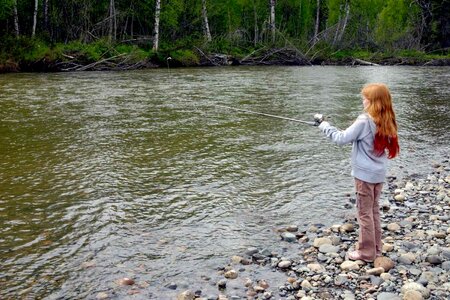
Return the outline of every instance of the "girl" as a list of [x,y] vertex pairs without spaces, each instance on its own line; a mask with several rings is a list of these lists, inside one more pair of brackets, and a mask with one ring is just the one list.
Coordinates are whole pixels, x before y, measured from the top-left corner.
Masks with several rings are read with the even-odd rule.
[[392,105],[392,101],[389,89],[386,85],[379,83],[365,85],[361,92],[363,105],[365,113],[361,114],[352,125],[345,130],[341,131],[332,126],[319,115],[315,116],[316,123],[331,141],[339,145],[352,143],[351,159],[352,169],[351,175],[355,178],[357,214],[358,223],[360,228],[358,242],[360,249],[346,253],[350,260],[363,260],[369,262],[380,256],[382,251],[379,200],[386,173],[387,159],[391,159],[397,156],[399,152],[399,148],[397,132],[397,125]]

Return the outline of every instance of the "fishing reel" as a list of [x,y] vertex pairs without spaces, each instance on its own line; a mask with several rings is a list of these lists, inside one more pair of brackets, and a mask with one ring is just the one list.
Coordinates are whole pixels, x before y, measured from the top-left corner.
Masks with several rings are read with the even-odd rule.
[[324,120],[325,119],[323,115],[324,114],[315,114],[314,117],[314,124],[315,126],[319,126]]

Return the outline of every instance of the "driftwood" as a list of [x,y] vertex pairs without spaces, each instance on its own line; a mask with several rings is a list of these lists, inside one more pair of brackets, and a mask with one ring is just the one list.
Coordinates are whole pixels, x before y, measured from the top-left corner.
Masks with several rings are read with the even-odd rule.
[[153,64],[146,60],[136,62],[132,60],[132,56],[124,53],[102,59],[98,61],[83,65],[77,59],[76,55],[64,55],[64,57],[73,59],[70,61],[64,61],[56,63],[55,67],[61,71],[85,71],[92,70],[96,71],[107,70],[131,70],[144,68],[155,67]]
[[194,48],[200,53],[201,57],[200,65],[207,66],[222,66],[229,65],[233,64],[233,60],[230,56],[223,54],[208,54],[210,55],[205,54],[202,50],[197,47]]
[[353,61],[353,66],[356,62],[357,63],[360,65],[366,65],[375,66],[379,66],[379,64],[374,63],[367,61],[362,60],[360,59],[354,58]]
[[255,51],[238,62],[243,65],[311,65],[310,60],[306,58],[303,54],[296,49],[290,48],[278,48],[268,49],[264,48],[259,51]]

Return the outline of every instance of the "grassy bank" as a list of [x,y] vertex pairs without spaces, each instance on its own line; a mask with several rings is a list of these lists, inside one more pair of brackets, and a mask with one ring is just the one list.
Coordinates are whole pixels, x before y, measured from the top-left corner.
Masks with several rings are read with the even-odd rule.
[[445,52],[435,53],[426,53],[421,51],[407,50],[393,51],[389,53],[375,52],[364,50],[343,50],[326,48],[322,49],[318,48],[306,52],[306,54],[294,47],[284,48],[273,48],[261,45],[257,48],[242,48],[218,44],[201,47],[183,46],[176,48],[166,48],[154,53],[149,45],[112,44],[105,40],[99,40],[93,43],[85,44],[78,41],[67,43],[50,44],[38,39],[21,38],[17,39],[12,37],[4,40],[0,46],[0,72],[19,72],[23,71],[40,72],[66,71],[103,70],[121,70],[158,67],[185,67],[195,66],[240,64],[251,65],[309,65],[313,64],[332,65],[368,65],[372,64],[391,65],[450,65],[450,54]]

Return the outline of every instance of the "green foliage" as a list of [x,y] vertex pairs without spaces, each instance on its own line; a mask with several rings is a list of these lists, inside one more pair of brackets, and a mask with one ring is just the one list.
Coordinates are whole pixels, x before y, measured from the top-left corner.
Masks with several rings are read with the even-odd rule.
[[[115,0],[116,44],[110,44],[108,38],[110,31],[109,0],[76,0],[40,2],[36,35],[41,39],[32,40],[22,38],[30,35],[33,19],[34,1],[17,0],[20,30],[22,37],[16,40],[7,37],[14,35],[13,5],[15,0],[0,0],[0,48],[1,60],[10,57],[23,61],[46,59],[63,60],[70,56],[75,56],[82,62],[88,63],[124,53],[131,54],[135,60],[150,58],[165,64],[165,58],[170,55],[179,60],[180,65],[196,65],[199,57],[191,49],[199,48],[208,53],[221,53],[242,57],[261,47],[295,47],[314,57],[343,57],[349,56],[370,59],[370,53],[390,52],[400,56],[398,50],[419,49],[436,50],[450,47],[449,27],[450,23],[450,0],[320,0],[319,41],[311,48],[316,22],[317,0],[276,0],[276,22],[277,35],[275,45],[272,44],[271,33],[268,26],[269,14],[268,0],[206,0],[209,26],[213,41],[205,42],[203,29],[202,0],[161,0],[160,36],[159,47],[160,54],[151,52],[155,12],[155,0]],[[44,14],[42,8],[45,2],[49,4],[48,23],[44,22]],[[344,20],[347,15],[347,6],[349,10],[344,29]],[[448,54],[443,49],[440,54]]]
[[12,14],[13,2],[13,0],[0,0],[0,20],[2,20],[8,17]]
[[0,60],[4,61],[9,58],[13,58],[17,61],[22,62],[35,62],[51,56],[51,51],[49,46],[43,41],[38,39],[34,39],[23,37],[18,38],[12,37],[7,37],[3,39],[0,49]]
[[379,15],[376,31],[376,37],[378,42],[389,49],[393,49],[397,46],[403,46],[402,44],[410,44],[411,39],[413,39],[412,34],[412,22],[417,19],[419,13],[419,9],[417,5],[409,1],[405,2],[405,0],[388,0],[387,4]]
[[170,55],[175,63],[179,63],[183,66],[195,66],[199,64],[200,60],[198,56],[191,50],[178,50],[170,52]]

